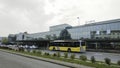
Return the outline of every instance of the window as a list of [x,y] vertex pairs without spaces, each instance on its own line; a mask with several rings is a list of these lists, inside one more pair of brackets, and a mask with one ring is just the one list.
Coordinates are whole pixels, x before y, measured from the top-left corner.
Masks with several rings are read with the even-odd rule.
[[22,41],[24,39],[24,35],[22,35]]
[[84,46],[85,46],[85,42],[81,42],[81,45]]
[[78,42],[74,42],[75,47],[79,47],[80,43]]

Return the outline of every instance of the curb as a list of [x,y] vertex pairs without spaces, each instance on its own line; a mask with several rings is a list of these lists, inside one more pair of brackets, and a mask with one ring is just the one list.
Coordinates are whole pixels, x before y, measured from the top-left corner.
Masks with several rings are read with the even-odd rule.
[[53,60],[48,58],[46,58],[34,56],[29,55],[20,53],[12,52],[5,50],[0,49],[0,51],[3,51],[4,52],[13,54],[25,57],[37,60],[48,62],[59,65],[68,67],[73,68],[92,68],[94,67],[90,67],[77,64],[65,62],[57,60]]

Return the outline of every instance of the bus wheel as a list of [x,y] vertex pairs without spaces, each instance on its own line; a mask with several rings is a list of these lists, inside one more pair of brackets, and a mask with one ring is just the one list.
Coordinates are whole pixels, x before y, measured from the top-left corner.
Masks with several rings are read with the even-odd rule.
[[71,49],[69,47],[67,51],[70,52],[71,52]]
[[55,47],[51,50],[55,51]]

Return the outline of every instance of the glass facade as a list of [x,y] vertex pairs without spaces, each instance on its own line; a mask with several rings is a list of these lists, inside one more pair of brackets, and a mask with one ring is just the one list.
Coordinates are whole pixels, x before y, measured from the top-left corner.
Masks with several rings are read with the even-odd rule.
[[115,19],[117,20],[113,20],[100,22],[89,24],[84,25],[71,28],[72,29],[68,29],[69,33],[70,32],[72,39],[76,39],[87,38],[91,39],[94,38],[119,38],[120,36],[120,19]]
[[[89,38],[89,39],[98,38],[120,38],[120,19],[114,19],[116,20],[111,20],[99,22],[89,24],[85,24],[85,25],[73,27],[67,24],[58,25],[50,27],[50,31],[38,33],[30,34],[28,34],[24,37],[28,37],[25,39],[28,40],[30,38],[46,38],[46,35],[50,35],[52,37],[54,35],[56,35],[58,37],[60,33],[63,29],[67,29],[70,34],[71,34],[71,38],[74,39]],[[70,28],[67,28],[68,27]]]

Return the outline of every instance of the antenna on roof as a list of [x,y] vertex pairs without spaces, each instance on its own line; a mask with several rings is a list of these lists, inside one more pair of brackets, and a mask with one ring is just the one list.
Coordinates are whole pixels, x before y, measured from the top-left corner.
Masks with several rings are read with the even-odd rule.
[[77,17],[78,23],[79,26],[80,24],[80,19],[81,18]]

